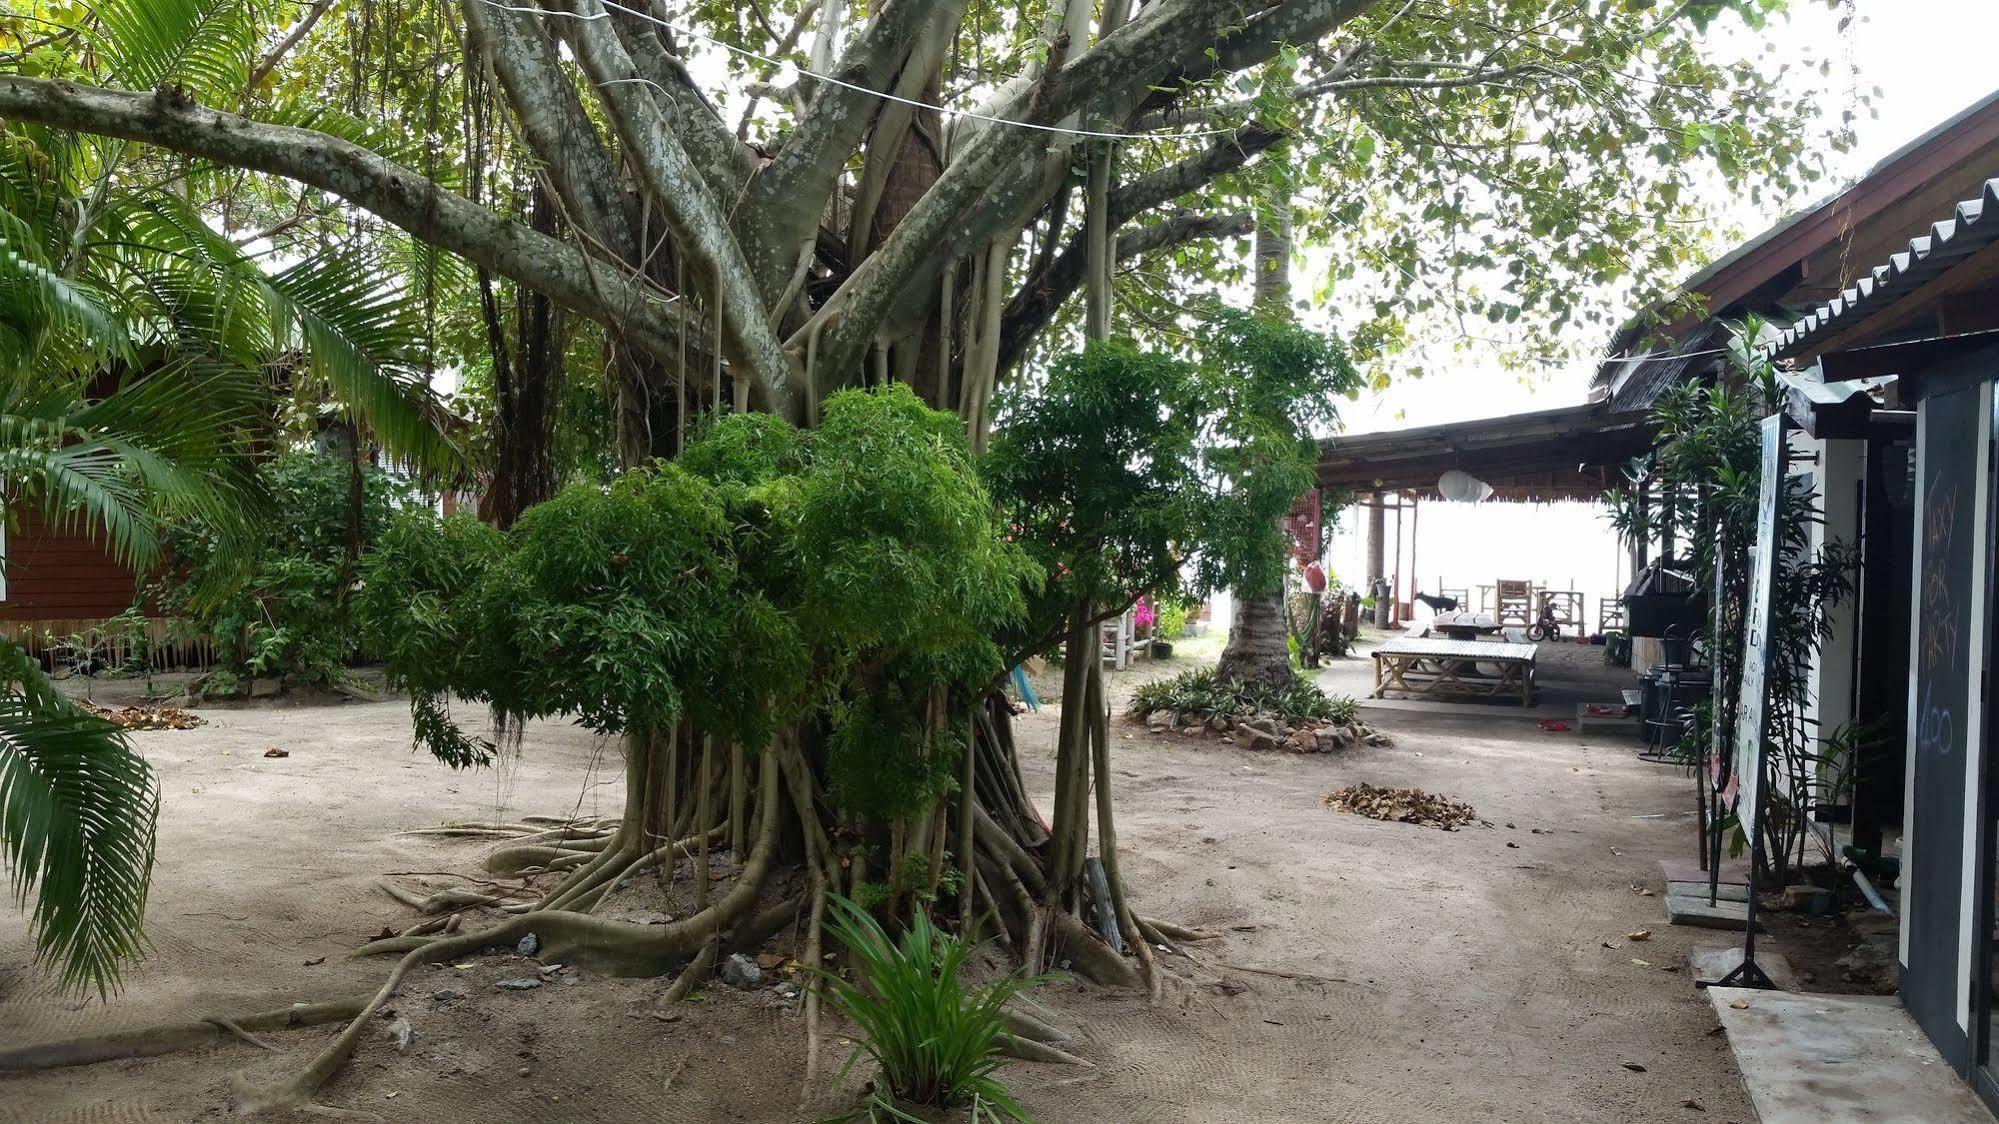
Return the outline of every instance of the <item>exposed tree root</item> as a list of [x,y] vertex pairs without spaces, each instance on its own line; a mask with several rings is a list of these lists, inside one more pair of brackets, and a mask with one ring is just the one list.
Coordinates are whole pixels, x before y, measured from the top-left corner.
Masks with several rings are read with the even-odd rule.
[[1203,941],[1217,939],[1220,934],[1196,930],[1164,920],[1139,915],[1137,919],[1141,926],[1149,928],[1159,935],[1179,941]]
[[1004,1008],[1001,1013],[1008,1029],[1013,1035],[1046,1044],[1060,1044],[1068,1041],[1068,1035],[1057,1028],[1030,1015],[1012,1008]]
[[[369,943],[358,954],[390,951],[404,941],[421,941],[402,955],[383,984],[343,1031],[299,1075],[274,1085],[254,1087],[238,1081],[238,1092],[244,1111],[257,1112],[305,1105],[356,1050],[369,1020],[390,997],[412,966],[447,960],[489,947],[513,944],[530,932],[538,938],[542,956],[622,975],[657,975],[674,963],[687,963],[675,985],[683,993],[713,965],[720,931],[748,912],[755,902],[776,847],[778,818],[775,813],[779,769],[764,769],[762,783],[762,807],[773,813],[762,816],[756,843],[734,886],[691,917],[663,926],[643,926],[605,920],[575,911],[545,909],[514,916],[484,930],[440,939],[402,938]],[[606,863],[597,870],[603,877],[578,892],[583,892],[619,875],[626,864]]]
[[[753,757],[688,734],[627,738],[627,812],[618,821],[525,817],[519,822],[461,823],[408,834],[503,841],[483,862],[488,871],[521,879],[518,885],[471,878],[466,886],[426,892],[383,880],[382,890],[426,917],[395,937],[368,942],[353,954],[399,957],[372,998],[340,1008],[351,1022],[293,1078],[274,1085],[238,1088],[245,1111],[305,1106],[358,1048],[370,1019],[390,1000],[411,969],[536,937],[541,957],[620,976],[674,975],[661,1000],[675,1003],[714,974],[724,951],[752,951],[783,928],[804,923],[802,962],[819,969],[828,895],[857,889],[883,866],[922,855],[934,896],[951,846],[961,873],[957,916],[990,918],[994,931],[1035,967],[1052,960],[1103,986],[1159,990],[1161,976],[1151,949],[1210,935],[1135,914],[1124,900],[1107,795],[1108,748],[1087,731],[1057,822],[1072,822],[1072,834],[1059,838],[1050,832],[1020,784],[1005,713],[990,703],[976,715],[974,743],[960,772],[960,804],[941,803],[897,822],[886,847],[855,834],[834,835],[813,765],[789,733]],[[673,871],[686,858],[694,869],[692,914],[662,925],[617,921],[591,913],[634,877],[659,867]],[[1058,1064],[1089,1065],[1061,1046],[1067,1035],[1034,1017],[1010,1010],[1001,1049],[1016,1057]],[[758,909],[781,844],[804,849],[805,886],[783,901]],[[1058,859],[1080,867],[1093,817],[1106,878],[1086,893],[1073,871],[1058,877]],[[821,994],[805,989],[807,1094],[819,1077]],[[1112,917],[1136,961],[1106,942],[1077,912],[1093,901]],[[726,845],[737,860],[733,879],[716,883],[705,856]],[[201,1023],[193,1041],[235,1032],[256,1043],[245,1023]],[[463,933],[453,932],[468,909],[503,914],[494,924]],[[551,888],[531,887],[534,874],[560,874]],[[920,875],[898,895],[923,889]]]
[[994,1041],[1001,1053],[1011,1057],[1037,1062],[1091,1066],[1091,1063],[1056,1046],[1028,1038],[1012,1035],[1002,1035]]
[[680,1001],[712,972],[716,958],[716,946],[712,943],[703,947],[693,960],[687,964],[662,996],[661,1004],[669,1004]]
[[296,1004],[288,1007],[229,1018],[211,1016],[197,1020],[67,1039],[0,1050],[0,1071],[31,1071],[131,1058],[149,1057],[207,1045],[231,1036],[241,1037],[269,1050],[270,1045],[252,1037],[249,1032],[299,1028],[352,1018],[367,1005],[365,996],[345,1000]]
[[252,1034],[239,1024],[224,1016],[205,1016],[202,1020],[223,1030],[243,1041],[267,1051],[275,1051],[275,1047]]

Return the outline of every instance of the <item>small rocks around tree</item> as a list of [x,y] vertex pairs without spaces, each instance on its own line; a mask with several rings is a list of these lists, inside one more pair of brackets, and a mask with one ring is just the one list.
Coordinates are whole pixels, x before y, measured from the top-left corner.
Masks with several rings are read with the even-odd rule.
[[1365,724],[1291,719],[1255,713],[1207,716],[1191,712],[1153,711],[1144,717],[1149,731],[1158,735],[1175,733],[1200,739],[1218,733],[1254,752],[1280,751],[1302,754],[1342,752],[1360,745],[1379,747],[1392,744],[1391,740]]
[[729,956],[724,960],[720,974],[724,983],[732,987],[745,990],[759,986],[762,982],[763,974],[756,961],[744,954],[738,953]]

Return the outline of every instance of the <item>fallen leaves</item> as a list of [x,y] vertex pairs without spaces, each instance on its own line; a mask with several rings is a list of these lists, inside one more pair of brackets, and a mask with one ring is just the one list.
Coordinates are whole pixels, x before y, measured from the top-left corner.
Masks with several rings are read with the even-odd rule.
[[1416,788],[1388,788],[1361,783],[1336,790],[1324,797],[1324,803],[1335,811],[1346,812],[1384,821],[1409,823],[1449,831],[1475,823],[1484,823],[1470,804],[1448,796],[1428,793]]
[[180,707],[168,705],[129,705],[115,709],[98,706],[87,701],[82,701],[77,704],[88,712],[127,730],[182,730],[195,728],[205,724],[205,720]]

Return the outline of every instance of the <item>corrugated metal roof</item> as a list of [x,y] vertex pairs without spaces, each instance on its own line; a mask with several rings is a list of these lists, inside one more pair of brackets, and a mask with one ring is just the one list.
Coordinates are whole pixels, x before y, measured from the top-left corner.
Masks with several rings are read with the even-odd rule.
[[1999,240],[1999,177],[1986,180],[1980,197],[1959,202],[1952,217],[1933,224],[1928,233],[1910,239],[1906,251],[1898,252],[1766,344],[1763,351],[1774,359],[1794,356],[1834,330],[1863,320],[1899,297],[1938,277],[1964,258]]
[[[1612,383],[1609,402],[1614,410],[1647,410],[1665,390],[1689,379],[1692,374],[1703,370],[1716,361],[1716,351],[1725,346],[1728,338],[1727,326],[1711,319],[1671,347],[1628,363],[1628,369]],[[1624,361],[1606,360],[1606,365]]]

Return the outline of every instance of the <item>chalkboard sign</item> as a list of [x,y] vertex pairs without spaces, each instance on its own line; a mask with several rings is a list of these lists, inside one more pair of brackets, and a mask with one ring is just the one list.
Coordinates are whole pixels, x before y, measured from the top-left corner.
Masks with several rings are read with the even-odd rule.
[[1772,590],[1780,552],[1779,499],[1785,484],[1785,449],[1789,420],[1782,412],[1764,419],[1762,429],[1761,472],[1755,543],[1752,547],[1749,601],[1743,630],[1744,644],[1732,757],[1731,786],[1736,791],[1736,816],[1744,832],[1753,836],[1759,806],[1762,752],[1766,732],[1768,644],[1772,613]]
[[1973,546],[1980,478],[1981,387],[1971,386],[1927,396],[1922,403],[1920,492],[1914,527],[1917,545],[1909,767],[1913,825],[1919,825],[1906,842],[1904,869],[1923,872],[1904,897],[1910,970],[1903,994],[1907,1010],[1931,1033],[1958,1034],[1960,973],[1949,967],[1917,967],[1956,964],[1962,922],[1959,889],[1964,873],[1966,755],[1977,745],[1968,721],[1974,672],[1980,655],[1972,641],[1974,584],[1984,579]]

